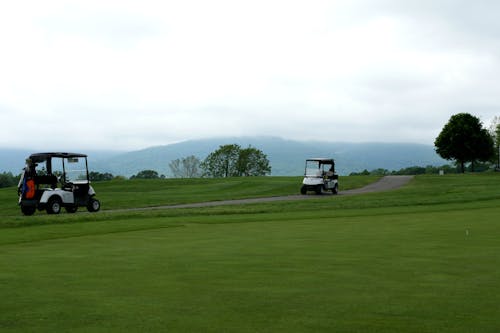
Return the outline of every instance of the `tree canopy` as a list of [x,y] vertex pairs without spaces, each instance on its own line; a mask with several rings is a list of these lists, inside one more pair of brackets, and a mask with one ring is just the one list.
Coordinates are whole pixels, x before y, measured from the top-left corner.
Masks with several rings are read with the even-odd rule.
[[262,151],[252,147],[248,147],[248,148],[240,150],[237,164],[238,176],[262,176],[267,174],[271,172],[271,168],[269,164],[267,157]]
[[209,154],[206,159],[202,162],[201,166],[204,171],[204,174],[209,177],[228,177],[251,176],[262,176],[272,172],[266,155],[260,150],[253,147],[250,147],[243,149],[237,144],[221,145],[217,150]]
[[137,173],[137,174],[129,178],[132,179],[156,179],[160,178],[157,171],[151,170],[144,170]]
[[438,136],[435,141],[436,152],[443,158],[449,160],[454,159],[461,167],[461,171],[465,172],[465,162],[484,161],[488,161],[494,156],[493,140],[489,132],[483,127],[479,118],[467,113],[459,113],[451,117]]

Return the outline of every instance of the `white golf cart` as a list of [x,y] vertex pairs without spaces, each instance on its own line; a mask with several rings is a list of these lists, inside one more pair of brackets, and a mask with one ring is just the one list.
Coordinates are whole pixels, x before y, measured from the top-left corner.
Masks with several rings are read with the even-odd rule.
[[45,209],[48,214],[59,214],[63,206],[68,213],[75,213],[79,207],[86,207],[89,212],[97,212],[100,208],[100,203],[95,197],[95,192],[90,184],[87,160],[87,155],[83,154],[57,152],[55,153],[39,153],[30,155],[26,161],[26,165],[22,174],[18,185],[19,203],[21,210],[24,215],[33,215],[37,209],[41,210]]
[[309,191],[313,191],[317,194],[330,191],[334,194],[338,194],[338,176],[335,172],[335,163],[333,159],[321,158],[306,159],[305,172],[305,177],[304,177],[301,189],[301,194],[305,194]]

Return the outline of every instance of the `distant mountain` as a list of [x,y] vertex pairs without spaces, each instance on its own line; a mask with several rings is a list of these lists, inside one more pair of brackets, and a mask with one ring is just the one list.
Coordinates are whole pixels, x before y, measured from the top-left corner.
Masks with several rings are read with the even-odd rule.
[[131,176],[142,170],[151,169],[169,177],[170,173],[168,165],[172,160],[192,155],[202,160],[210,153],[222,145],[236,143],[244,148],[250,146],[260,149],[267,155],[272,167],[272,175],[302,175],[306,157],[333,157],[336,161],[338,173],[344,175],[366,169],[371,170],[379,168],[395,170],[411,166],[442,165],[448,163],[436,154],[433,146],[428,145],[405,143],[341,143],[302,141],[295,141],[272,137],[229,137],[198,140],[194,140],[163,146],[159,146],[117,155],[111,158],[98,160],[93,163],[93,169],[118,175]]
[[[170,173],[168,165],[172,160],[192,155],[202,160],[210,153],[222,145],[236,143],[244,148],[251,146],[261,150],[267,155],[272,167],[272,175],[302,175],[306,158],[317,157],[333,157],[336,161],[337,170],[339,174],[346,175],[352,172],[381,168],[391,170],[397,170],[411,166],[442,165],[448,163],[436,154],[433,146],[428,145],[405,143],[356,143],[300,141],[295,141],[272,137],[229,137],[187,141],[163,146],[158,146],[126,153],[90,151],[83,152],[89,154],[89,166],[92,171],[109,172],[115,175],[131,176],[143,170],[150,169],[169,177]],[[18,175],[24,165],[25,158],[32,152],[17,150],[0,149],[0,172],[10,171]]]
[[18,149],[0,149],[0,172],[11,172],[15,175],[20,174],[25,164],[25,160],[31,153],[30,151]]

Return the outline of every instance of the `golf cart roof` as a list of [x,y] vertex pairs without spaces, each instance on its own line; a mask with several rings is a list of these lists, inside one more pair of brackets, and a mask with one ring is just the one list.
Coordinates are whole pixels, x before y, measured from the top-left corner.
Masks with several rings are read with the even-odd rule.
[[33,162],[44,161],[48,160],[48,159],[53,157],[60,158],[72,158],[87,157],[87,155],[78,153],[60,152],[48,152],[46,153],[37,153],[33,154],[29,157]]
[[309,158],[311,159],[307,159],[307,161],[313,161],[320,162],[322,164],[334,164],[334,160],[330,158]]

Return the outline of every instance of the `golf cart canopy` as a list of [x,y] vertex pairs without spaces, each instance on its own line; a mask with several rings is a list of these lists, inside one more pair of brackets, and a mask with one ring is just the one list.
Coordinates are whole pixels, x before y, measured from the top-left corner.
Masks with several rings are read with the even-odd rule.
[[[71,182],[89,181],[88,167],[87,162],[87,155],[79,153],[59,152],[47,152],[45,153],[37,153],[30,155],[26,162],[27,166],[26,170],[34,175],[41,176],[51,176],[58,173],[61,175],[62,183]],[[50,181],[40,178],[39,182],[45,183],[54,184],[52,176]]]
[[37,153],[30,155],[29,159],[34,163],[46,161],[54,157],[57,158],[85,158],[88,156],[84,154],[75,153],[61,152],[50,152],[48,153]]
[[312,159],[308,159],[305,161],[318,162],[321,164],[334,165],[335,163],[333,159],[323,158],[310,158]]

